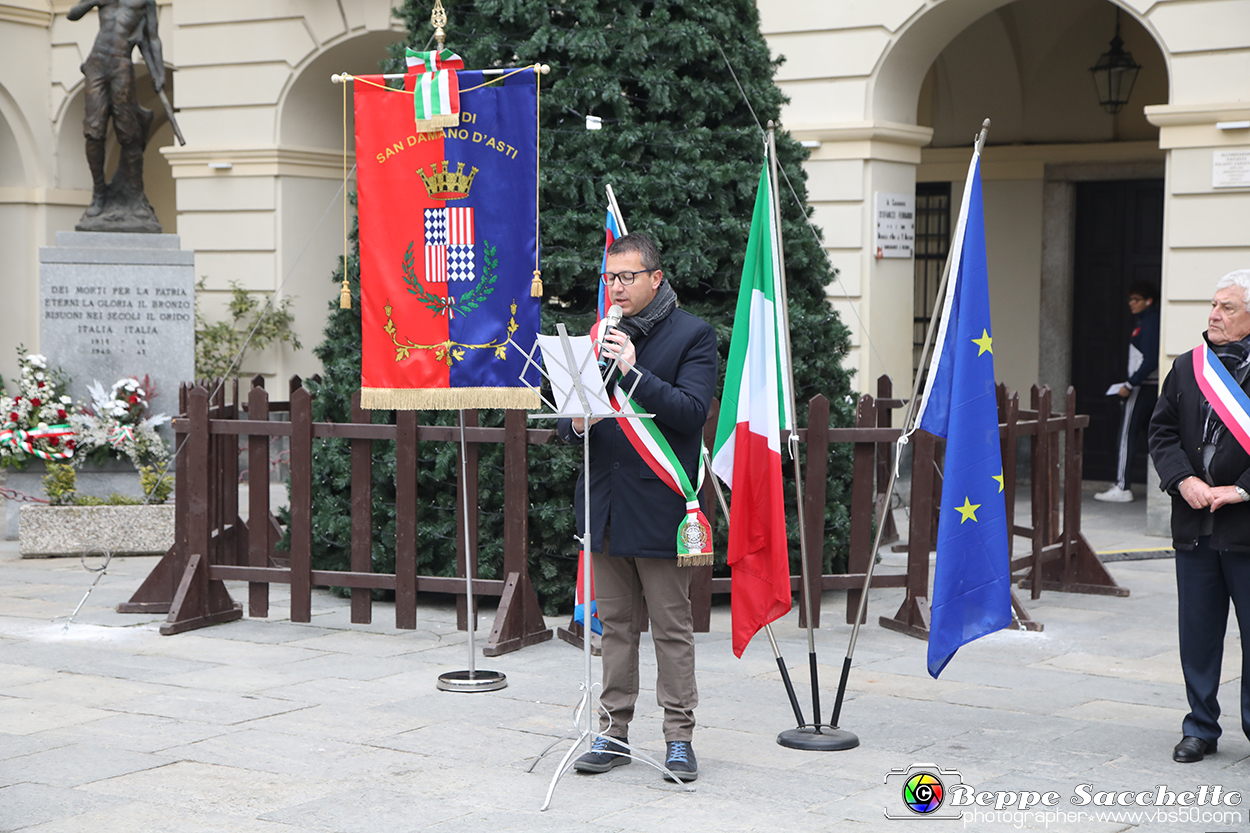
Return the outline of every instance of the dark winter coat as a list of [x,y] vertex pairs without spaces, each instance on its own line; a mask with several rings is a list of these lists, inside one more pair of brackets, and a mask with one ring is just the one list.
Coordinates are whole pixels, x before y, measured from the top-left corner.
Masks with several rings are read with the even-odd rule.
[[[1189,476],[1202,477],[1203,396],[1194,374],[1192,350],[1178,357],[1163,384],[1150,424],[1149,447],[1152,460],[1159,475],[1161,488],[1172,496],[1172,527],[1174,547],[1179,550],[1193,550],[1197,543],[1203,516],[1209,509],[1193,509],[1180,494],[1178,485]],[[1221,430],[1216,440],[1214,455],[1210,464],[1211,486],[1236,485],[1250,492],[1250,457],[1228,430]],[[1236,503],[1222,506],[1214,514],[1210,545],[1213,550],[1250,552],[1250,503]],[[1242,386],[1250,393],[1250,378]]]
[[[655,414],[655,423],[671,445],[693,485],[697,483],[697,468],[704,426],[716,384],[718,365],[716,337],[711,325],[679,309],[654,326],[646,336],[634,340],[638,381],[632,396],[647,413]],[[642,460],[615,419],[605,419],[590,427],[592,551],[602,552],[604,533],[610,524],[610,555],[626,557],[676,558],[677,528],[685,513],[685,500],[670,488]],[[584,534],[584,467],[577,484],[574,500],[578,533]],[[556,431],[563,441],[581,446],[582,439],[573,434],[570,419],[560,419]],[[627,391],[634,383],[635,373],[629,373],[619,382]]]

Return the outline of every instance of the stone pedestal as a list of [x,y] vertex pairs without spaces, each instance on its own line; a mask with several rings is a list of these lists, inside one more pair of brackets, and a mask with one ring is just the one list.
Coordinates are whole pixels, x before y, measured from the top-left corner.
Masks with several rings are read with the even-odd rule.
[[[76,493],[104,498],[114,493],[142,500],[144,496],[139,473],[129,460],[117,459],[101,463],[83,462],[77,471]],[[47,473],[46,464],[38,460],[32,460],[25,470],[9,469],[4,474],[5,486],[20,494],[44,500],[48,499],[42,482]],[[14,500],[6,500],[4,510],[5,518],[4,539],[18,541],[20,510],[22,506],[43,505]]]
[[90,382],[97,380],[107,389],[122,376],[150,377],[159,396],[150,406],[153,413],[176,413],[178,384],[194,378],[194,252],[180,250],[178,235],[125,233],[57,232],[56,246],[40,248],[40,350],[51,366],[58,366],[71,376],[70,394],[77,401],[87,401]]

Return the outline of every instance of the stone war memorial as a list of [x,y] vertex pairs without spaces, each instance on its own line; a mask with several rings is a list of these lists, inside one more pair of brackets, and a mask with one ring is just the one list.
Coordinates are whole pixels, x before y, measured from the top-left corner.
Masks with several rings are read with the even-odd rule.
[[[71,378],[68,393],[76,406],[92,406],[92,386],[107,391],[129,377],[144,383],[151,414],[176,414],[178,386],[194,377],[195,283],[194,252],[181,250],[178,235],[164,233],[143,188],[143,157],[154,115],[137,100],[133,53],[138,48],[179,141],[183,140],[164,89],[165,75],[155,0],[82,0],[68,12],[69,21],[78,21],[94,8],[98,11],[99,32],[82,67],[85,95],[84,133],[86,156],[92,179],[92,198],[73,231],[57,231],[54,245],[39,248],[39,350],[51,368],[59,368]],[[76,460],[78,493],[103,497],[113,492],[133,498],[143,497],[135,461],[122,456],[120,436],[106,461]],[[45,498],[43,464],[8,473],[7,486],[30,497]],[[25,539],[36,531],[16,501],[7,501],[5,537]],[[117,166],[110,180],[107,175],[109,125],[116,141]],[[171,532],[161,531],[142,551],[163,552]],[[168,445],[173,436],[166,423],[159,433]],[[130,531],[144,538],[141,522]]]
[[[67,13],[71,21],[81,20],[93,7],[98,12],[99,32],[82,69],[86,92],[84,124],[85,147],[93,185],[92,199],[73,232],[57,232],[55,246],[40,248],[40,340],[42,352],[72,376],[71,394],[76,401],[88,398],[88,388],[95,380],[106,386],[125,376],[150,377],[161,398],[155,404],[156,410],[174,411],[178,385],[194,376],[194,252],[180,250],[178,235],[165,235],[143,190],[143,155],[154,113],[138,104],[132,52],[139,50],[180,142],[182,138],[164,90],[165,76],[155,0],[82,0]],[[119,149],[118,166],[110,182],[106,176],[106,132],[110,123]]]

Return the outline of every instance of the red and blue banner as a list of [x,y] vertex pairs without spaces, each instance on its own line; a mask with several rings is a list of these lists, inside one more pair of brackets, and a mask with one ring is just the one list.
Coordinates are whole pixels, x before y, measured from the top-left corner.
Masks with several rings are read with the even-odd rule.
[[527,69],[488,82],[479,71],[459,72],[462,102],[459,126],[421,134],[413,130],[413,91],[387,88],[381,76],[356,76],[354,82],[362,311],[362,406],[376,409],[538,408],[539,395],[522,381],[538,386],[538,372],[508,340],[530,352],[540,325],[540,299],[531,293],[537,267],[537,89],[534,71]]

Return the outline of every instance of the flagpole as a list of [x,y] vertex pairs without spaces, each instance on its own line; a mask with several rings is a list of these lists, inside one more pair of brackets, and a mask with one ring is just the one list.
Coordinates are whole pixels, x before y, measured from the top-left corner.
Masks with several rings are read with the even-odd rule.
[[605,188],[609,206],[620,229],[622,236],[627,236],[628,232],[623,218],[623,214],[620,209],[615,197],[614,192],[610,183],[606,183]]
[[[802,489],[801,465],[798,452],[797,413],[785,262],[781,221],[780,204],[776,190],[777,162],[774,121],[769,120],[767,130],[773,218],[777,234],[778,283],[786,348],[786,372],[789,380],[788,397],[792,425],[788,443],[793,463],[796,488],[796,511],[798,523],[801,561],[800,566],[803,612],[806,624],[814,723],[805,725],[800,719],[800,727],[779,733],[778,743],[786,747],[808,750],[829,750],[845,748],[845,740],[837,735],[822,731],[817,660],[814,637],[808,557]],[[852,746],[859,744],[856,738]]]
[[[917,409],[922,375],[920,371],[927,363],[938,319],[937,313],[930,321],[913,385],[913,389],[903,426],[903,432],[896,444],[895,463],[891,470],[880,516],[877,520],[876,531],[857,612],[842,670],[830,724],[837,727],[849,676],[849,672],[861,622],[865,615],[867,600],[875,565],[876,555],[881,545],[885,514],[890,511],[890,503],[897,476],[898,458],[909,434],[914,430],[913,421]],[[944,299],[951,269],[951,258],[947,257],[936,298],[939,303]],[[987,138],[990,122],[988,118],[983,121],[982,128],[974,143],[974,157],[980,154]]]
[[[786,692],[799,727],[806,725],[794,688],[788,669],[781,654],[770,623],[765,623],[764,628],[778,666]],[[718,476],[712,474],[711,481],[721,510],[727,521],[731,515]],[[704,445],[701,450],[706,470],[711,472],[713,463],[709,452]]]

